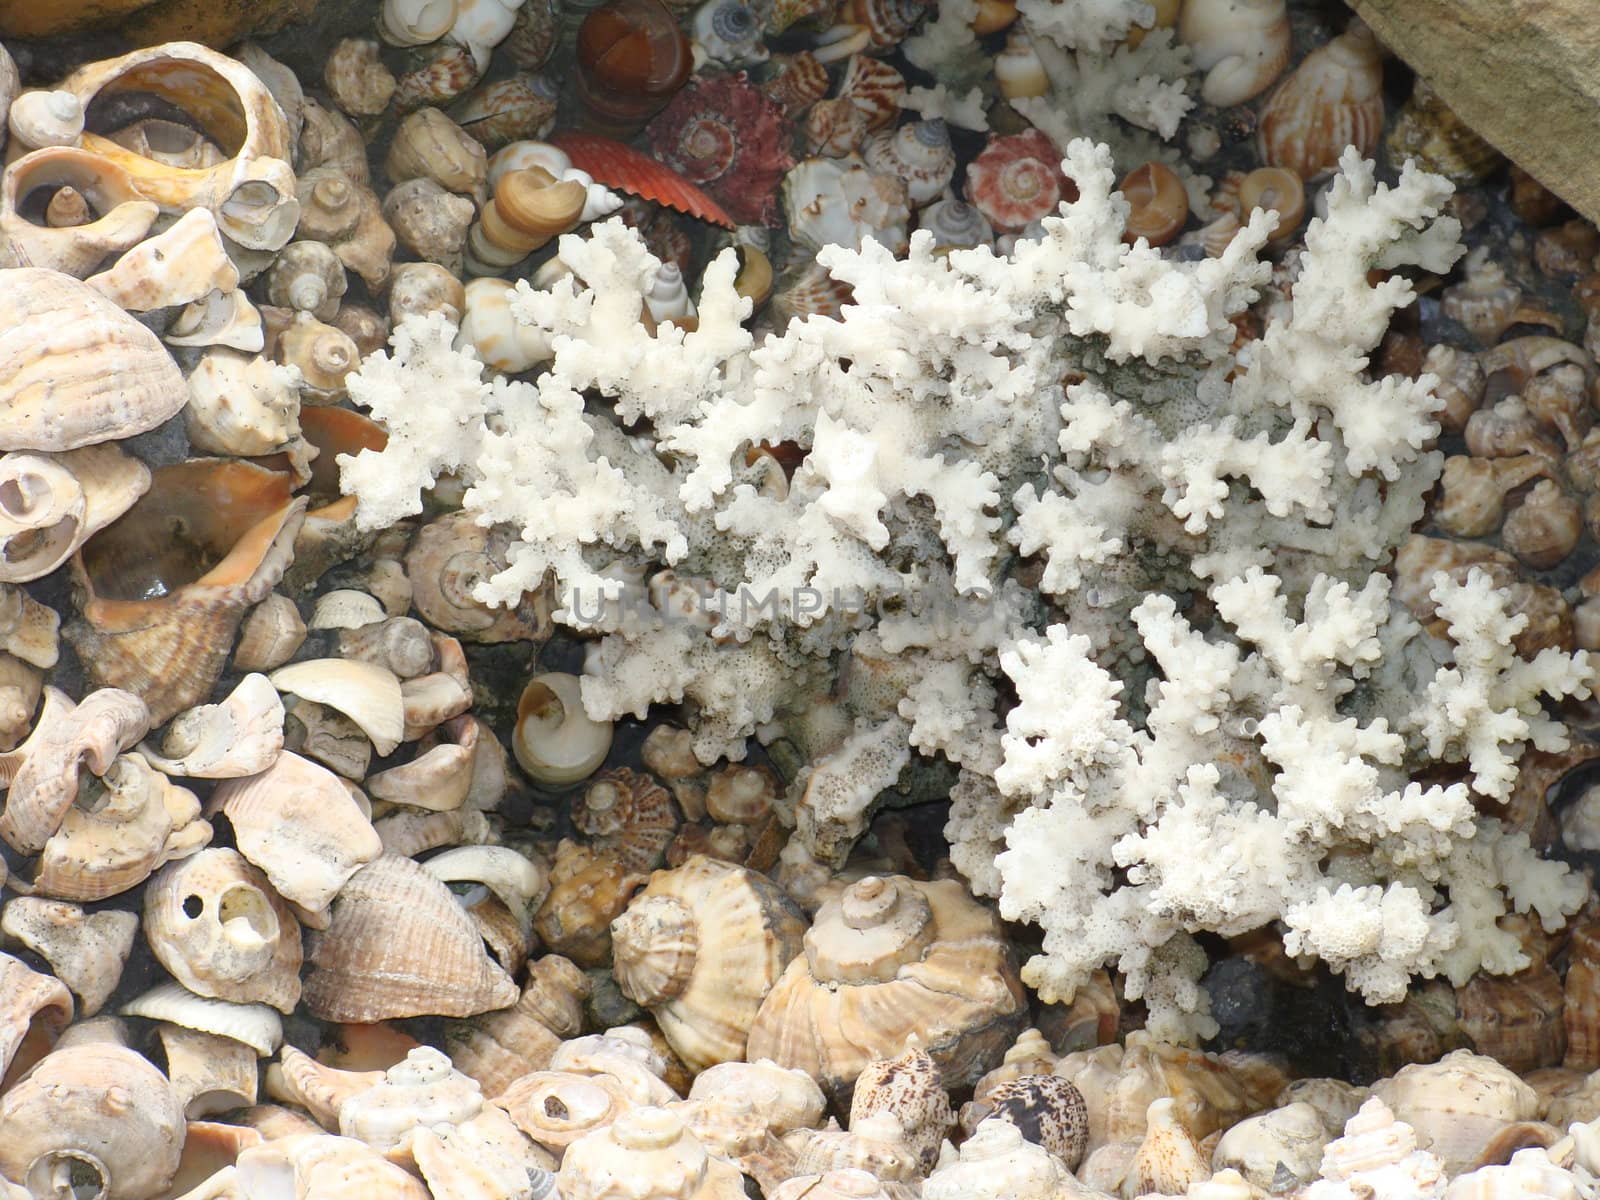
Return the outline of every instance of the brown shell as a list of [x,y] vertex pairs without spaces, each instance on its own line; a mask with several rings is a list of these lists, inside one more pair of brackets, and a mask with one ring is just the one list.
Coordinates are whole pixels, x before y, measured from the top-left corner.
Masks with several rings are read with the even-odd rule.
[[806,1070],[834,1096],[846,1096],[868,1061],[900,1051],[908,1034],[917,1034],[953,1089],[972,1083],[997,1062],[1026,1018],[1024,995],[1007,943],[992,912],[973,901],[959,882],[867,877],[823,905],[805,939],[805,953],[795,959],[764,1002],[750,1031],[747,1055]]
[[582,799],[573,805],[572,822],[595,849],[618,860],[630,872],[646,872],[662,865],[666,848],[682,820],[669,792],[648,775],[624,767],[603,771],[586,787]]
[[1382,62],[1379,47],[1371,32],[1359,23],[1309,54],[1274,92],[1261,113],[1258,127],[1259,151],[1265,165],[1288,167],[1307,182],[1331,174],[1346,146],[1354,146],[1363,157],[1370,157],[1383,130]]
[[1564,987],[1563,1022],[1567,1033],[1564,1066],[1590,1072],[1600,1068],[1600,920],[1592,910],[1581,914],[1572,925],[1568,967]]
[[34,268],[12,268],[0,272],[0,450],[60,451],[146,432],[176,415],[189,395],[180,369],[154,334],[91,287],[57,271]]
[[471,642],[545,641],[551,632],[550,601],[543,588],[524,594],[516,607],[484,605],[473,597],[472,588],[483,579],[504,569],[510,538],[503,528],[483,529],[469,513],[453,511],[420,527],[405,555],[405,571],[412,585],[413,603],[420,615],[434,627]]
[[928,1173],[937,1161],[941,1144],[956,1122],[937,1064],[920,1046],[913,1045],[900,1055],[870,1062],[855,1083],[849,1115],[849,1128],[854,1131],[868,1118],[877,1113],[890,1113],[899,1120],[906,1145],[916,1156],[922,1174]]
[[1457,991],[1458,1025],[1479,1053],[1494,1058],[1520,1074],[1561,1062],[1567,1047],[1567,1029],[1563,1022],[1563,989],[1561,977],[1546,963],[1510,976],[1477,975]]
[[733,229],[736,224],[709,195],[676,172],[623,143],[596,135],[564,132],[551,138],[552,142],[570,156],[575,166],[606,186],[646,199],[710,223]]
[[1088,1112],[1082,1093],[1067,1079],[1049,1074],[1022,1075],[998,1084],[963,1108],[961,1115],[963,1129],[970,1136],[980,1121],[993,1118],[1015,1125],[1022,1133],[1025,1140],[1044,1147],[1070,1169],[1076,1169],[1084,1154],[1088,1136]]
[[308,1010],[321,1020],[363,1022],[418,1015],[467,1016],[512,1005],[520,995],[515,983],[486,955],[475,925],[447,887],[416,862],[386,854],[357,872],[334,900],[330,928],[314,936],[308,957],[313,967],[305,982],[304,997]]
[[583,1002],[592,990],[588,977],[567,958],[549,953],[529,965],[529,981],[517,1003],[508,1008],[460,1021],[447,1022],[444,1043],[457,1069],[477,1080],[487,1096],[497,1096],[529,1070],[544,1070],[560,1041],[578,1035],[583,1025]]
[[645,873],[631,869],[617,857],[564,839],[558,846],[550,874],[551,890],[535,917],[534,928],[546,946],[583,966],[604,966],[611,956],[610,924],[624,910],[634,894],[648,881]]

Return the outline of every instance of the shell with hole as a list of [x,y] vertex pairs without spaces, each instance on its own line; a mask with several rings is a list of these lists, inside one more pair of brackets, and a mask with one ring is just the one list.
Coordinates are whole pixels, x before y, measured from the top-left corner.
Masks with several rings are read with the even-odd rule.
[[824,904],[804,939],[804,953],[793,961],[763,1003],[750,1030],[747,1054],[808,1071],[832,1096],[846,1097],[869,1060],[898,1053],[909,1033],[917,1032],[952,1089],[973,1082],[997,1062],[1026,1018],[1023,992],[1009,948],[994,916],[953,881],[919,882],[903,876],[867,876]]
[[241,854],[261,870],[280,895],[310,912],[322,912],[356,872],[382,854],[381,840],[343,782],[329,770],[286,750],[261,774],[222,782],[212,794],[208,811],[226,816]]
[[[0,179],[0,266],[52,269],[80,279],[94,272],[106,259],[131,249],[147,236],[160,213],[158,205],[143,196],[129,172],[94,153],[75,147],[48,147],[27,154],[8,165]],[[43,194],[51,197],[42,220],[25,201]],[[82,207],[84,219],[61,222],[61,210],[68,205]],[[50,204],[56,208],[56,220],[52,221]]]
[[366,1022],[423,1014],[462,1017],[509,1006],[519,1000],[519,988],[487,955],[475,925],[447,887],[414,861],[386,854],[361,869],[345,885],[333,904],[329,929],[311,936],[310,971],[303,993],[308,1011],[322,1020]]
[[95,533],[125,513],[149,486],[150,470],[112,444],[100,444],[54,454],[13,452],[0,458],[0,581],[19,582],[37,579],[57,569]]
[[693,1072],[743,1057],[748,1029],[768,992],[801,948],[805,918],[774,882],[747,869],[696,855],[674,870],[657,871],[612,926],[613,968],[624,995],[649,1008],[674,1051]]
[[277,251],[288,241],[298,220],[288,123],[268,88],[245,65],[193,42],[171,42],[80,67],[58,86],[77,97],[87,113],[111,106],[114,97],[131,92],[149,93],[175,106],[216,143],[234,148],[232,155],[210,166],[176,167],[130,150],[109,136],[85,132],[81,145],[126,170],[138,192],[170,214],[198,207],[209,208],[223,234],[248,251]]
[[289,562],[307,501],[289,496],[289,477],[239,461],[197,459],[153,470],[151,488],[121,519],[88,540],[72,561],[73,575],[82,593],[81,617],[66,629],[90,677],[97,685],[124,688],[145,700],[152,721],[162,722],[207,698],[221,672],[243,614],[272,590]]
[[0,1177],[26,1183],[32,1195],[72,1194],[140,1198],[157,1195],[170,1183],[178,1168],[185,1129],[182,1108],[166,1077],[138,1053],[118,1045],[99,1043],[60,1048],[42,1059],[31,1074],[0,1097],[0,1121],[7,1133],[0,1141]]

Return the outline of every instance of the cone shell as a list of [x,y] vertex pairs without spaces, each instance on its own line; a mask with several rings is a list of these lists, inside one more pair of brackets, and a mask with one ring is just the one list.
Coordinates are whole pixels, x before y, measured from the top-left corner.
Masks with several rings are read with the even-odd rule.
[[971,899],[961,884],[950,881],[922,882],[897,876],[862,880],[822,906],[805,938],[805,952],[791,963],[762,1006],[750,1031],[747,1055],[806,1070],[831,1094],[845,1096],[869,1061],[899,1052],[908,1034],[917,1033],[952,1089],[973,1082],[997,1062],[1025,1019],[1023,992],[1006,942],[992,913]]
[[289,498],[288,477],[237,461],[194,460],[153,471],[151,489],[123,518],[88,541],[73,561],[74,575],[86,595],[81,618],[67,629],[90,677],[103,686],[121,687],[142,697],[157,724],[206,699],[219,675],[244,612],[271,592],[289,562],[307,501]]
[[692,1072],[743,1057],[748,1029],[768,991],[799,950],[806,923],[798,910],[769,879],[743,868],[696,855],[675,870],[655,872],[648,886],[612,925],[614,971],[624,993],[650,1008],[669,1044]]
[[49,1178],[57,1169],[98,1178],[102,1194],[112,1200],[157,1196],[170,1182],[178,1169],[185,1128],[181,1107],[166,1078],[142,1056],[122,1046],[100,1043],[60,1049],[43,1058],[29,1077],[12,1087],[0,1100],[0,1121],[7,1133],[0,1141],[0,1175],[12,1180]]
[[570,156],[575,166],[606,186],[646,199],[710,223],[733,230],[735,223],[709,195],[674,171],[626,145],[608,138],[588,134],[560,133],[550,140]]
[[355,873],[333,904],[331,926],[313,937],[310,958],[313,968],[305,983],[305,1003],[312,1014],[324,1020],[365,1022],[425,1014],[462,1017],[509,1006],[519,999],[519,989],[486,955],[474,924],[446,886],[413,861],[386,854]]
[[1309,182],[1331,174],[1346,146],[1354,146],[1364,158],[1372,155],[1383,128],[1385,114],[1382,91],[1382,65],[1379,46],[1369,30],[1359,24],[1310,53],[1272,95],[1261,112],[1258,128],[1259,151],[1264,165],[1287,167]]
[[152,429],[179,412],[188,396],[180,370],[155,335],[92,288],[58,272],[31,268],[0,270],[0,431],[0,449],[58,451],[129,437]]

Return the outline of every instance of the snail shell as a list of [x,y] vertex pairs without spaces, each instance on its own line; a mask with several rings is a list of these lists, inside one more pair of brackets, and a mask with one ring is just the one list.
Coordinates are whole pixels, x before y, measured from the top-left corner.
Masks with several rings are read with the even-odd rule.
[[1241,104],[1261,94],[1276,81],[1288,63],[1292,52],[1291,29],[1285,0],[1187,0],[1178,23],[1178,40],[1192,49],[1196,69],[1207,73],[1200,90],[1204,102],[1221,108]]
[[1354,146],[1363,157],[1371,157],[1384,125],[1381,54],[1376,40],[1364,24],[1357,22],[1345,32],[1310,53],[1279,86],[1261,112],[1258,128],[1259,152],[1265,165],[1287,167],[1308,182],[1331,174],[1346,146]]

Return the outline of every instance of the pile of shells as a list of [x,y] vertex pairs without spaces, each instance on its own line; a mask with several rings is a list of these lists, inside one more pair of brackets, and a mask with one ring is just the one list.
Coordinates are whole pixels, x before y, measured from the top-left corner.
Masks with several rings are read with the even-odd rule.
[[[545,287],[563,275],[559,236],[615,212],[641,231],[661,263],[641,324],[693,327],[697,270],[731,242],[758,328],[842,308],[850,294],[816,264],[819,249],[931,232],[938,250],[1016,244],[1075,191],[1030,103],[1054,95],[1049,52],[1009,0],[981,0],[931,77],[901,46],[942,16],[915,0],[522,0],[382,0],[302,67],[293,37],[227,55],[189,42],[139,48],[30,87],[0,51],[9,138],[0,184],[0,814],[0,1196],[7,1200],[365,1200],[739,1200],[1035,1200],[1095,1197],[1591,1196],[1600,1167],[1600,911],[1556,934],[1516,927],[1531,964],[1521,975],[1425,985],[1350,1030],[1344,1079],[1266,1049],[1187,1050],[1153,1043],[1106,973],[1067,1007],[1039,1005],[1018,980],[1015,934],[959,880],[912,811],[882,814],[840,870],[819,863],[790,832],[807,799],[793,763],[699,763],[686,729],[588,719],[543,593],[497,610],[473,600],[473,582],[504,567],[506,539],[463,516],[443,484],[423,519],[369,534],[337,487],[337,455],[384,445],[385,430],[346,403],[346,378],[405,315],[444,312],[494,370],[528,372],[549,350],[520,337],[506,307],[514,279]],[[1474,252],[1450,280],[1424,280],[1420,324],[1392,331],[1381,369],[1442,379],[1444,475],[1428,516],[1395,564],[1401,598],[1427,623],[1431,573],[1486,566],[1529,618],[1517,649],[1600,647],[1600,236],[1476,138],[1420,83],[1401,101],[1371,33],[1269,0],[1159,2],[1116,54],[1150,37],[1178,40],[1199,72],[1182,154],[1123,163],[1130,236],[1175,256],[1219,255],[1255,208],[1277,212],[1275,284],[1237,323],[1242,343],[1292,288],[1296,237],[1345,146],[1451,174]],[[1587,741],[1559,754],[1529,753],[1506,818],[1545,850],[1600,852],[1600,789],[1583,776],[1600,751]],[[1229,947],[1241,991],[1309,1006],[1321,986],[1270,937]]]

